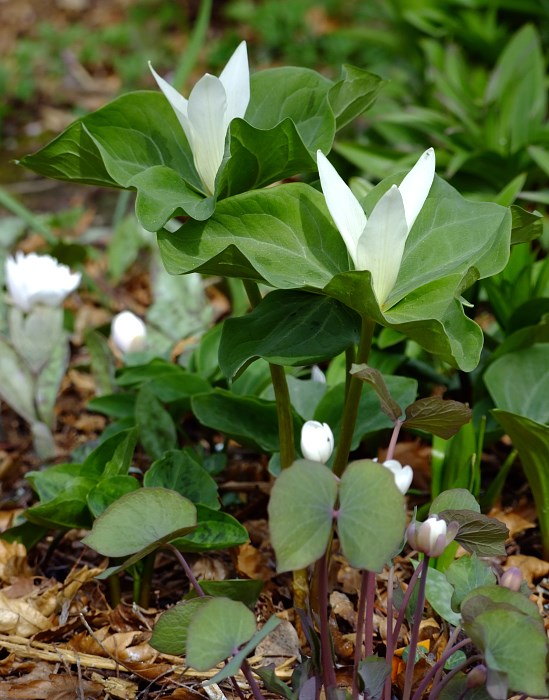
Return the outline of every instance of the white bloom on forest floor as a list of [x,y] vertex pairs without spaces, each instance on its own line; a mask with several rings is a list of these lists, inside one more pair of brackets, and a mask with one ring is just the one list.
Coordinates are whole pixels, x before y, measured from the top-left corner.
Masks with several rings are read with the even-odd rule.
[[397,487],[403,495],[406,494],[411,485],[413,478],[413,471],[411,466],[407,465],[403,466],[398,460],[390,459],[381,464],[393,473],[395,483]]
[[305,459],[318,462],[325,464],[329,459],[332,453],[334,446],[334,439],[332,431],[328,424],[313,420],[308,420],[303,424],[301,435],[301,450]]
[[440,556],[446,548],[456,537],[459,529],[459,524],[454,521],[447,525],[446,521],[434,514],[421,524],[414,521],[408,526],[406,533],[408,542],[412,548],[429,556],[434,557]]
[[7,259],[5,265],[6,285],[13,304],[24,312],[29,312],[35,305],[42,305],[54,307],[61,306],[65,298],[78,287],[81,279],[81,273],[71,273],[70,269],[49,255],[39,255],[32,253],[26,255],[19,250],[14,256]]
[[383,306],[394,286],[400,269],[407,237],[424,204],[434,179],[435,165],[435,150],[431,148],[424,152],[399,186],[394,185],[381,197],[368,218],[354,194],[321,151],[317,151],[317,162],[322,188],[330,214],[343,239],[356,270],[367,270],[371,272],[373,289],[379,306]]
[[143,350],[146,344],[147,333],[145,324],[141,319],[130,311],[123,311],[115,316],[112,321],[111,328],[111,337],[114,344],[122,354]]
[[154,70],[149,61],[149,67],[158,85],[170,103],[185,133],[193,155],[195,167],[208,194],[213,194],[215,187],[215,180],[224,156],[226,134],[230,123],[234,118],[244,117],[250,98],[250,81],[246,42],[242,41],[218,78],[207,73],[196,83],[187,100]]

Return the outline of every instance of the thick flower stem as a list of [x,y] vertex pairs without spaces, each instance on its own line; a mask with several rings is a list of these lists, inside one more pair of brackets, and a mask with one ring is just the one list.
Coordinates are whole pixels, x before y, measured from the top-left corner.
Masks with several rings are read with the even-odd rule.
[[[269,364],[276,403],[277,410],[280,454],[280,463],[283,470],[288,467],[293,463],[295,456],[293,426],[293,422],[289,392],[284,369],[281,365]],[[257,284],[249,280],[244,280],[244,285],[252,308],[255,308],[261,300],[261,296]]]
[[430,557],[426,553],[419,567],[421,570],[421,577],[419,582],[418,597],[413,622],[406,666],[404,688],[402,700],[410,700],[413,680],[416,652],[418,643],[420,623],[422,618],[425,599],[426,582]]
[[[350,451],[356,422],[363,383],[361,380],[353,376],[350,381],[344,408],[341,431],[338,442],[336,454],[333,467],[334,474],[340,478],[347,464]],[[356,362],[358,364],[367,362],[371,346],[375,326],[375,322],[365,317],[362,322],[361,335],[356,357]]]

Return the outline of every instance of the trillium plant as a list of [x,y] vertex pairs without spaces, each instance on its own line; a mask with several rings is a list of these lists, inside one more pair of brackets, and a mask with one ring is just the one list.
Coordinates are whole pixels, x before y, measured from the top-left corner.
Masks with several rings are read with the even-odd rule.
[[[195,273],[241,279],[251,307],[247,314],[228,317],[215,337],[219,367],[229,387],[260,358],[270,373],[274,403],[237,398],[227,389],[210,387],[203,378],[190,403],[197,417],[213,428],[236,412],[241,422],[233,437],[271,453],[272,491],[268,510],[271,538],[279,574],[291,579],[297,621],[308,642],[308,655],[290,689],[269,668],[250,669],[246,659],[258,642],[280,622],[274,615],[259,631],[242,587],[199,585],[181,551],[199,551],[177,543],[199,531],[202,506],[156,482],[120,497],[99,513],[85,542],[101,553],[118,559],[110,574],[149,556],[157,546],[171,546],[197,593],[161,615],[151,641],[161,651],[186,655],[186,664],[200,671],[225,663],[210,682],[219,682],[243,671],[257,700],[263,697],[256,676],[271,690],[287,698],[338,697],[342,689],[330,631],[329,568],[335,552],[361,573],[351,688],[352,697],[391,699],[397,686],[404,700],[419,700],[428,689],[432,697],[467,698],[471,692],[502,700],[511,692],[545,696],[546,639],[537,612],[509,576],[500,580],[481,558],[504,555],[505,527],[481,514],[479,504],[465,488],[441,492],[421,519],[407,515],[405,495],[413,482],[413,470],[394,456],[401,429],[450,438],[472,417],[467,405],[433,396],[416,399],[417,381],[406,377],[386,376],[370,364],[372,344],[382,328],[414,342],[439,361],[466,372],[478,366],[484,336],[465,308],[464,292],[475,281],[501,272],[508,260],[514,227],[510,209],[494,203],[467,200],[435,174],[435,150],[411,156],[406,167],[357,197],[328,161],[337,132],[369,108],[381,86],[381,79],[362,69],[346,65],[335,81],[308,69],[285,67],[249,73],[246,43],[240,44],[218,78],[205,74],[185,98],[151,68],[160,91],[130,93],[78,121],[22,164],[43,175],[83,183],[129,189],[136,193],[136,214],[143,227],[156,233],[164,265],[172,275]],[[314,380],[306,403],[285,369],[313,367],[344,355],[346,380],[332,389]],[[112,339],[123,353],[145,341],[145,332],[138,320],[124,313],[113,322]],[[435,654],[425,652],[418,634],[426,600],[446,624]],[[387,451],[382,464],[363,452],[363,415],[376,422],[374,430],[389,430]],[[405,549],[413,552],[414,571],[405,589],[392,562]],[[374,610],[379,594],[386,600],[385,628],[378,627]],[[468,553],[450,565],[437,565],[460,544]],[[150,540],[143,540],[144,525],[134,514],[154,521]],[[277,419],[277,432],[271,437],[266,416]]]

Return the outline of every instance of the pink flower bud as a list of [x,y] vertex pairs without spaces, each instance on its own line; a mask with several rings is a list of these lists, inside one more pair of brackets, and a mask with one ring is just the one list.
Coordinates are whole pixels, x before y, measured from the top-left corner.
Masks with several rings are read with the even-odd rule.
[[505,587],[513,591],[519,591],[522,583],[523,579],[522,573],[518,567],[512,566],[504,572],[501,576],[499,581],[500,585]]

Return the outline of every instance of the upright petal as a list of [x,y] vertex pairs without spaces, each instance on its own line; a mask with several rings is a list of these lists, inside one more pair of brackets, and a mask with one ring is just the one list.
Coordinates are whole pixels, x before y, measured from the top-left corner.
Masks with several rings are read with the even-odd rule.
[[402,197],[397,186],[393,185],[381,198],[376,205],[367,222],[363,233],[358,243],[358,257],[357,268],[361,270],[369,270],[372,275],[373,288],[379,305],[383,306],[396,281],[401,263],[408,231]]
[[192,150],[193,149],[192,136],[188,118],[188,101],[178,91],[159,75],[156,72],[149,60],[149,67],[160,89],[168,100],[178,119],[186,135]]
[[189,97],[188,106],[188,117],[192,133],[192,146],[195,165],[199,175],[209,194],[213,193],[215,185],[215,178],[223,159],[225,143],[226,127],[221,117],[225,112],[227,104],[225,88],[219,79],[206,73],[194,87]]
[[435,168],[435,153],[433,147],[424,152],[411,170],[405,177],[399,187],[404,206],[408,231],[411,229],[416,219],[426,200],[434,178]]
[[367,218],[360,204],[352,192],[322,152],[317,150],[317,165],[323,192],[330,214],[344,241],[350,256],[356,268],[361,269],[358,263],[358,244],[367,222]]
[[227,106],[225,116],[225,126],[227,127],[232,119],[244,116],[250,99],[250,78],[246,43],[244,40],[237,48],[220,75],[219,79],[224,86],[227,98]]

